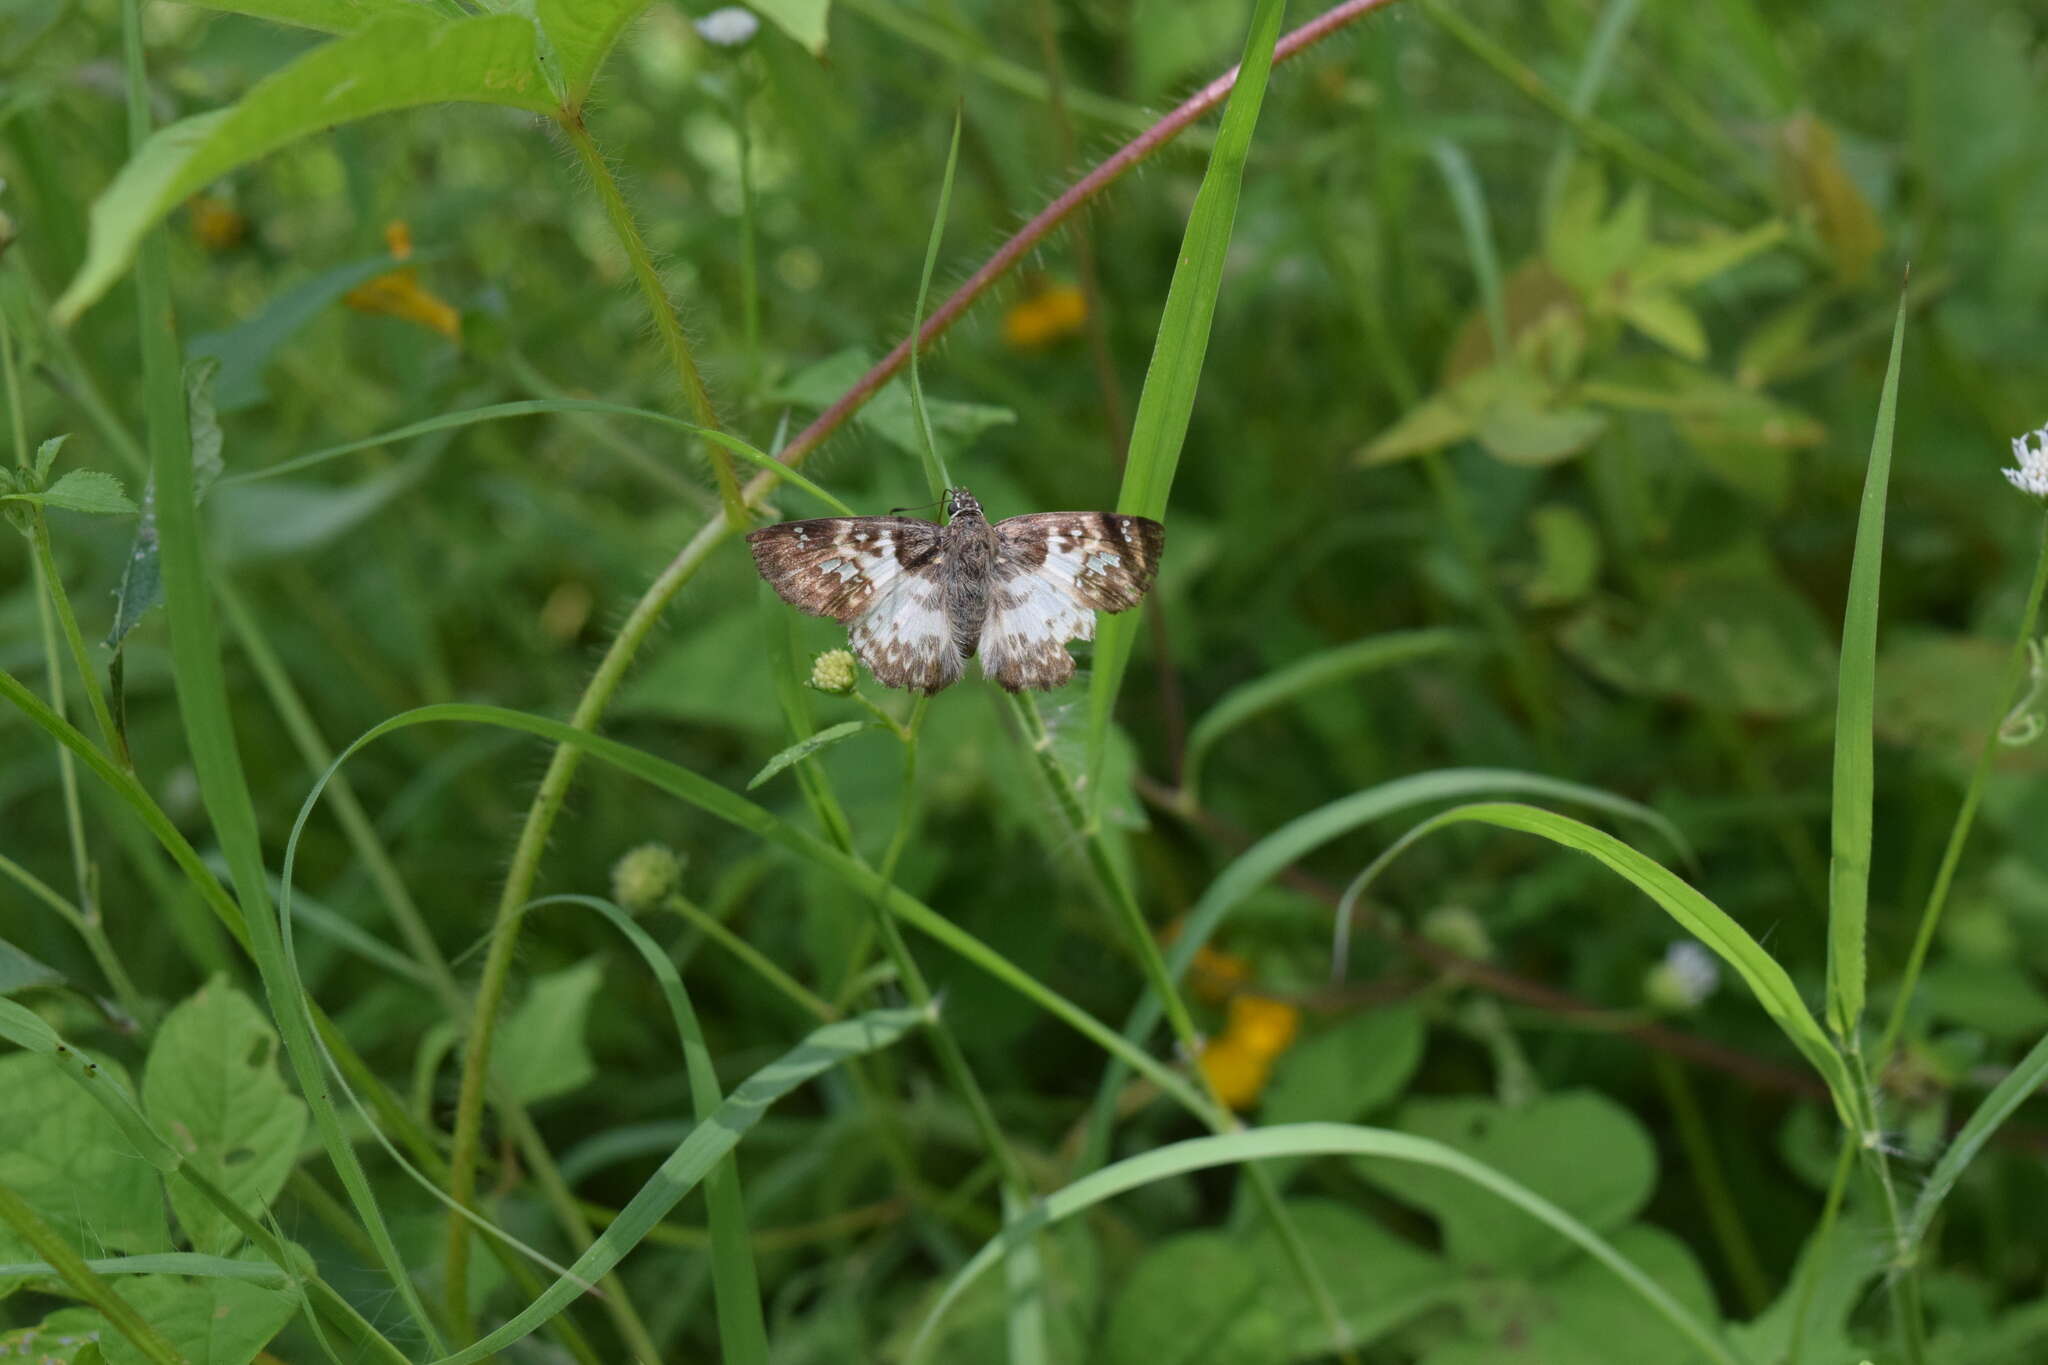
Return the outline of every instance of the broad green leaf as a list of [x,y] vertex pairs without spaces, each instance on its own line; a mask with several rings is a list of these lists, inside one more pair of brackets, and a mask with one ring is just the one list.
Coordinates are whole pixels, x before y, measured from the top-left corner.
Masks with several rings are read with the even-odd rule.
[[1410,410],[1358,451],[1355,459],[1362,465],[1385,463],[1446,448],[1471,436],[1478,425],[1476,415],[1457,400],[1453,392],[1436,394]]
[[[838,400],[871,366],[868,353],[856,347],[840,351],[791,377],[773,396],[777,400],[822,410]],[[855,421],[908,454],[922,456],[923,442],[907,381],[899,376],[882,389],[862,408]],[[945,437],[945,444],[955,451],[966,447],[986,429],[1016,422],[1015,412],[1003,407],[927,397],[924,403],[935,435]]]
[[[928,1315],[905,1361],[911,1365],[927,1360],[934,1328],[965,1289],[1003,1257],[1010,1245],[1119,1194],[1194,1171],[1285,1157],[1343,1156],[1375,1158],[1455,1175],[1532,1215],[1586,1251],[1667,1323],[1684,1335],[1700,1356],[1716,1365],[1737,1365],[1737,1360],[1699,1316],[1585,1224],[1507,1176],[1442,1143],[1404,1133],[1335,1124],[1313,1123],[1264,1128],[1190,1140],[1155,1149],[1095,1172],[1043,1198],[1034,1218],[1015,1221],[984,1247],[957,1273]],[[1183,1303],[1199,1304],[1198,1295],[1184,1295]],[[1356,1235],[1355,1222],[1343,1235]]]
[[587,1048],[585,1033],[590,1005],[602,983],[602,963],[593,957],[566,969],[537,977],[524,1000],[508,1014],[501,1026],[492,1064],[501,1084],[522,1103],[532,1103],[578,1090],[596,1076],[596,1068]]
[[1380,634],[1317,653],[1227,692],[1189,730],[1185,751],[1183,785],[1193,801],[1199,794],[1201,772],[1208,752],[1222,737],[1245,723],[1308,692],[1385,668],[1431,658],[1468,648],[1475,642],[1467,633],[1449,629],[1431,629]]
[[[1694,1365],[1700,1358],[1696,1344],[1632,1295],[1619,1292],[1611,1277],[1590,1258],[1581,1256],[1532,1281],[1489,1281],[1467,1300],[1467,1325],[1480,1339],[1432,1349],[1419,1365],[1613,1365],[1619,1342],[1628,1365]],[[1692,1252],[1678,1239],[1660,1229],[1638,1224],[1618,1230],[1612,1240],[1615,1249],[1692,1313],[1709,1322],[1715,1317],[1714,1293]]]
[[91,1309],[74,1307],[56,1310],[36,1326],[0,1332],[0,1359],[19,1356],[25,1365],[77,1365],[83,1352],[90,1348],[97,1350],[97,1342],[107,1329],[105,1319]]
[[4,939],[0,939],[0,996],[8,996],[40,987],[62,985],[65,979],[57,970],[34,958]]
[[[1188,217],[1133,422],[1117,511],[1164,521],[1208,346],[1250,147],[1266,91],[1285,10],[1284,0],[1258,0],[1214,147]],[[1134,612],[1106,617],[1100,624],[1089,691],[1088,800],[1098,800],[1109,749],[1112,720],[1142,614]]]
[[[1656,1179],[1655,1149],[1644,1127],[1625,1109],[1593,1091],[1548,1095],[1512,1109],[1490,1098],[1418,1099],[1400,1107],[1392,1126],[1452,1148],[1538,1194],[1595,1231],[1610,1231],[1626,1225],[1646,1204]],[[1571,1243],[1529,1215],[1447,1173],[1367,1160],[1361,1169],[1392,1196],[1427,1210],[1440,1226],[1446,1256],[1463,1267],[1491,1273],[1534,1270],[1555,1264],[1572,1253]]]
[[116,476],[101,471],[79,469],[68,472],[46,487],[41,494],[28,499],[49,507],[94,514],[111,515],[132,514],[138,510],[123,490],[121,482]]
[[1262,1103],[1261,1121],[1274,1124],[1319,1120],[1350,1122],[1361,1118],[1399,1094],[1420,1062],[1426,1032],[1420,1010],[1406,1003],[1359,1012],[1324,1031],[1309,1035],[1280,1057]]
[[[139,1155],[118,1123],[63,1072],[63,1063],[49,1055],[14,1053],[0,1059],[0,1182],[20,1196],[74,1247],[139,1252],[167,1250],[170,1246],[157,1169]],[[5,1225],[0,1225],[0,1259],[11,1262],[36,1259]],[[96,1071],[125,1086],[116,1062],[92,1058]]]
[[[1781,1296],[1754,1321],[1730,1326],[1731,1341],[1763,1363],[1788,1359],[1794,1337],[1800,1340],[1802,1365],[1859,1365],[1870,1356],[1849,1338],[1849,1324],[1869,1282],[1882,1270],[1882,1261],[1871,1251],[1882,1234],[1878,1228],[1851,1214],[1837,1222],[1824,1242],[1818,1232],[1809,1237]],[[1803,1304],[1806,1314],[1803,1332],[1796,1323]]]
[[34,462],[35,481],[39,485],[47,485],[49,476],[59,452],[69,438],[68,433],[50,438],[40,443]]
[[[305,1105],[287,1089],[277,1064],[278,1039],[266,1016],[224,977],[215,978],[167,1015],[151,1048],[141,1095],[149,1117],[170,1134],[184,1157],[247,1209],[264,1210],[274,1200],[298,1158],[308,1121]],[[194,1251],[226,1255],[242,1243],[243,1235],[228,1219],[184,1182],[171,1184],[171,1203]]]
[[827,42],[828,22],[831,0],[751,0],[749,7],[768,19],[815,56],[822,55]]
[[768,761],[747,784],[747,790],[754,790],[788,767],[838,742],[866,730],[883,728],[878,721],[847,721],[827,727],[787,747]]
[[1708,342],[1704,325],[1696,314],[1673,290],[1640,286],[1624,295],[1618,306],[1619,315],[1638,331],[1687,361],[1700,362],[1708,357]]
[[1532,511],[1529,519],[1538,554],[1535,573],[1521,588],[1523,599],[1535,607],[1554,607],[1582,600],[1597,583],[1602,556],[1598,531],[1584,514],[1566,503],[1548,503]]
[[[297,1311],[297,1299],[286,1291],[247,1281],[218,1278],[187,1279],[174,1276],[146,1276],[120,1284],[119,1294],[170,1340],[193,1365],[248,1365]],[[126,1338],[111,1330],[103,1330],[99,1343],[108,1365],[136,1365],[146,1359]]]
[[566,88],[566,108],[573,112],[582,108],[597,72],[625,29],[647,6],[650,0],[533,0],[533,13],[551,48],[552,63],[559,65],[561,81]]
[[1609,420],[1601,412],[1582,406],[1551,408],[1513,400],[1496,403],[1479,415],[1474,434],[1482,446],[1494,457],[1510,464],[1550,465],[1586,450],[1606,429]]
[[93,205],[86,260],[56,305],[57,320],[66,326],[108,290],[133,257],[142,235],[187,196],[235,168],[312,133],[377,113],[451,101],[476,101],[550,113],[556,108],[536,56],[535,31],[530,19],[508,13],[445,21],[416,11],[386,13],[351,35],[315,49],[257,84],[237,104],[166,126],[154,133]]
[[1836,712],[1827,969],[1827,1011],[1830,1024],[1840,1037],[1854,1036],[1864,1008],[1867,967],[1865,949],[1875,784],[1873,739],[1876,642],[1886,508],[1906,312],[1903,296],[1896,313],[1889,359],[1880,399],[1860,510],[1844,618]]

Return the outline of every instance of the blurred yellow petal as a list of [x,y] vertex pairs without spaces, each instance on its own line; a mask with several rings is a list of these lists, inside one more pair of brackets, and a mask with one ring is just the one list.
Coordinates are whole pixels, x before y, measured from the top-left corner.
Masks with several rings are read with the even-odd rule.
[[225,200],[212,195],[200,195],[190,201],[191,226],[194,236],[203,247],[215,251],[225,250],[239,244],[246,237],[247,219]]
[[1004,341],[1013,348],[1023,350],[1040,349],[1079,332],[1087,317],[1085,295],[1074,285],[1061,284],[1048,287],[1019,300],[1006,312],[1003,322]]
[[413,247],[408,224],[403,220],[393,220],[386,225],[384,235],[389,253],[394,259],[402,261],[408,259],[412,253]]
[[1190,965],[1190,984],[1196,997],[1209,1004],[1219,1004],[1228,999],[1250,979],[1250,963],[1243,957],[1211,948],[1205,945],[1197,951]]
[[1198,1063],[1206,1080],[1218,1099],[1232,1110],[1245,1110],[1255,1103],[1270,1077],[1272,1057],[1226,1035],[1209,1043],[1201,1052]]
[[360,312],[390,316],[425,327],[455,341],[461,340],[460,312],[419,284],[414,269],[404,269],[380,275],[349,291],[344,300],[348,307]]
[[1282,1052],[1294,1041],[1299,1029],[1299,1011],[1292,1004],[1253,994],[1241,993],[1231,998],[1225,1039],[1256,1051],[1270,1059]]

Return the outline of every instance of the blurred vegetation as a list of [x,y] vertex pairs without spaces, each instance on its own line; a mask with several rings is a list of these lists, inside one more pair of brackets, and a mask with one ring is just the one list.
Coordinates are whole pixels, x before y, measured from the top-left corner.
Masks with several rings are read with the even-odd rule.
[[[1105,751],[1091,749],[1087,678],[1022,712],[976,677],[917,707],[863,679],[861,700],[799,687],[845,632],[782,607],[728,537],[667,607],[597,727],[602,736],[736,793],[803,735],[844,726],[749,793],[791,829],[848,853],[1110,1027],[1163,1002],[1116,914],[1123,886],[1168,945],[1248,845],[1355,792],[1418,779],[1239,887],[1186,979],[1201,1060],[1153,1026],[1143,1048],[1256,1123],[1370,1124],[1459,1151],[1590,1228],[1747,1362],[2026,1361],[2048,1354],[2048,1125],[2025,1109],[1981,1147],[1948,1143],[2001,1079],[2040,1080],[2048,1013],[2048,796],[2042,747],[2002,746],[1981,785],[1972,766],[2015,698],[2006,669],[2042,543],[2042,507],[1997,477],[2013,436],[2048,419],[2038,354],[2048,305],[2048,15],[2022,4],[1399,0],[1277,67],[1253,135],[1199,390],[1168,506],[1169,549]],[[926,315],[1050,198],[1237,59],[1254,6],[1222,0],[779,0],[738,47],[705,41],[700,8],[658,3],[636,17],[571,117],[437,96],[241,155],[162,217],[170,303],[189,376],[211,611],[263,867],[274,877],[314,781],[355,737],[411,707],[467,702],[566,719],[636,601],[754,470],[645,409],[778,450],[909,333],[956,117],[959,155]],[[182,1184],[163,1199],[106,1108],[31,1051],[0,1056],[0,1184],[86,1258],[189,1250],[215,1259],[106,1279],[193,1360],[378,1358],[335,1333],[344,1301],[416,1360],[439,1357],[397,1300],[279,1054],[280,1007],[188,867],[18,704],[0,718],[0,991],[84,1051],[319,1269],[318,1303],[222,1267],[263,1245]],[[735,1344],[726,1296],[746,1252],[693,1193],[650,1232],[610,1282],[504,1359],[900,1360],[952,1279],[1028,1198],[1205,1130],[1051,1012],[920,933],[907,935],[946,1025],[833,1066],[746,1129],[735,1170],[767,1346]],[[511,955],[477,1183],[479,1212],[562,1265],[649,1183],[699,1111],[830,1020],[917,1002],[877,891],[603,763],[584,763],[545,839],[536,891],[616,899],[679,971],[684,1009],[617,925],[586,906],[534,909]],[[1157,1175],[1050,1228],[948,1307],[938,1360],[1644,1362],[1704,1358],[1568,1234],[1447,1171],[1301,1151],[1259,1165],[1289,1214],[1276,1218],[1238,1162]],[[55,436],[47,512],[18,500],[0,542],[0,667],[96,738],[94,702],[39,589],[38,524],[142,792],[223,878],[239,855],[215,805],[137,525],[96,470],[141,504],[160,422],[125,252],[67,328],[51,312],[97,256],[89,217],[130,156],[120,7],[109,0],[17,0],[0,15],[0,286],[14,467]],[[466,1006],[542,767],[543,739],[496,725],[417,724],[365,747],[305,823],[290,872],[298,971],[393,1107],[378,1122],[441,1185],[460,1106]],[[1209,118],[1060,226],[920,361],[936,443],[991,514],[1117,505],[1125,445],[1217,123]],[[1893,317],[1905,306],[1877,644],[1869,929],[1871,1137],[1909,1204],[1946,1150],[1971,1156],[1905,1276],[1877,1183],[1849,1171],[1830,1094],[1751,995],[1608,866],[1490,826],[1431,833],[1373,880],[1333,975],[1332,916],[1346,883],[1410,827],[1458,800],[1520,799],[1589,820],[1673,867],[1761,943],[1817,1015],[1826,996],[1839,645]],[[231,106],[329,38],[258,18],[160,2],[140,15],[155,124]],[[468,1265],[471,1332],[447,1300],[446,1213],[340,1111],[418,1293],[459,1348],[530,1304],[559,1267],[480,1253]],[[815,451],[803,471],[863,515],[927,501],[917,406],[899,379]],[[0,1342],[62,1360],[175,1358],[103,1331],[108,1307],[72,1277],[0,1271]],[[1965,794],[1982,801],[1893,1053],[1886,1021]],[[683,326],[659,336],[592,164],[614,172]],[[58,1262],[9,1218],[0,1265]],[[821,515],[811,494],[780,484],[761,518]],[[181,1331],[210,1311],[236,1328],[199,1349]],[[677,346],[695,359],[709,410],[677,379]],[[574,86],[577,48],[540,59]]]

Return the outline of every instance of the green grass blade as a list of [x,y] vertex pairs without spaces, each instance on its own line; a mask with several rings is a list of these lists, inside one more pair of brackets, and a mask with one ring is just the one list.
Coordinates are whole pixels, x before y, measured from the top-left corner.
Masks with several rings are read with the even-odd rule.
[[161,1333],[70,1248],[64,1237],[4,1183],[0,1183],[0,1225],[11,1227],[18,1238],[36,1252],[74,1294],[100,1312],[142,1357],[156,1365],[186,1365],[185,1358]]
[[1826,1082],[1844,1124],[1858,1132],[1856,1091],[1846,1063],[1806,1006],[1789,974],[1731,917],[1670,870],[1608,834],[1559,814],[1520,804],[1492,803],[1461,806],[1424,822],[1397,841],[1361,875],[1360,886],[1366,886],[1407,848],[1436,830],[1460,823],[1480,823],[1536,835],[1593,858],[1635,885],[1682,926],[1737,971],[1759,1003]]
[[922,390],[919,357],[929,289],[948,217],[960,145],[961,119],[956,112],[941,188],[924,259],[910,336],[908,362],[910,394],[920,440],[920,450],[929,490],[935,500],[943,500],[947,490],[953,485],[942,455],[937,448]]
[[685,767],[552,719],[498,707],[463,703],[439,703],[401,713],[368,730],[343,751],[306,797],[288,838],[281,874],[289,893],[299,838],[329,779],[355,753],[384,735],[418,724],[456,722],[483,723],[521,731],[582,751],[827,871],[860,895],[881,902],[892,915],[1032,1001],[1138,1071],[1193,1113],[1206,1113],[1207,1104],[1183,1076],[1132,1045],[1102,1023],[858,859]]
[[504,1325],[464,1349],[438,1359],[433,1365],[464,1365],[490,1356],[528,1335],[587,1292],[591,1283],[609,1272],[720,1161],[725,1158],[772,1104],[800,1085],[844,1061],[888,1047],[927,1019],[922,1011],[882,1010],[821,1027],[784,1055],[753,1074],[733,1091],[707,1122],[697,1124],[594,1242],[541,1296]]
[[[760,1299],[759,1282],[736,1158],[729,1151],[704,1176],[721,1359],[731,1365],[765,1365],[769,1352]],[[576,904],[598,912],[626,937],[658,982],[684,1053],[696,1120],[700,1124],[710,1121],[724,1101],[702,1029],[678,971],[667,952],[619,906],[601,898],[577,895],[545,897],[528,905],[528,910],[551,904]]]
[[802,738],[774,755],[748,782],[747,791],[756,789],[790,766],[828,747],[863,731],[884,729],[880,722],[855,720],[838,723]]
[[[1231,911],[1292,864],[1363,825],[1420,805],[1485,796],[1524,795],[1577,803],[1650,826],[1688,863],[1694,860],[1693,850],[1678,829],[1656,811],[1599,789],[1531,773],[1505,769],[1448,769],[1401,778],[1357,792],[1296,818],[1251,846],[1224,868],[1184,916],[1180,932],[1165,954],[1169,971],[1176,981],[1182,979],[1198,951],[1211,940]],[[1091,1120],[1088,1167],[1106,1158],[1114,1098],[1127,1074],[1119,1062],[1111,1061],[1099,1086]],[[1148,997],[1136,1003],[1122,1033],[1133,1046],[1142,1046],[1158,1026],[1162,1011],[1159,1001]]]
[[1461,148],[1447,139],[1435,139],[1430,149],[1448,188],[1473,267],[1496,365],[1507,361],[1511,354],[1511,342],[1506,317],[1501,270],[1482,190],[1468,159]]
[[739,438],[656,411],[595,400],[569,399],[541,399],[510,402],[445,414],[373,436],[310,452],[260,469],[225,475],[218,482],[223,486],[254,482],[301,471],[351,453],[380,447],[417,436],[476,423],[552,413],[582,413],[632,417],[694,435],[720,447],[763,470],[806,491],[839,515],[854,516],[854,510],[812,480]]
[[927,1314],[906,1356],[911,1365],[926,1359],[935,1328],[958,1297],[1006,1251],[1009,1244],[1124,1192],[1200,1170],[1266,1160],[1333,1155],[1382,1158],[1437,1168],[1469,1180],[1538,1219],[1572,1241],[1612,1272],[1630,1292],[1689,1339],[1704,1357],[1718,1365],[1740,1365],[1740,1360],[1712,1331],[1649,1276],[1578,1219],[1490,1167],[1438,1142],[1412,1135],[1352,1125],[1307,1123],[1269,1127],[1178,1142],[1103,1168],[1042,1199],[1032,1216],[1019,1220],[983,1248],[955,1276]]
[[[1266,89],[1285,7],[1284,0],[1258,0],[1237,78],[1226,105],[1221,127],[1186,226],[1133,423],[1118,511],[1163,520],[1206,354],[1250,144]],[[1095,648],[1089,698],[1088,790],[1098,801],[1112,718],[1137,633],[1139,612],[1103,617]]]
[[[204,805],[232,872],[249,942],[303,1096],[311,1108],[323,1147],[345,1185],[394,1287],[437,1351],[440,1343],[327,1092],[307,1004],[283,970],[278,925],[271,912],[258,826],[229,714],[226,676],[210,597],[180,356],[170,301],[168,251],[163,232],[140,230],[136,267],[147,439],[156,489],[161,572],[171,635],[172,668],[180,713]],[[147,134],[149,119],[138,0],[123,5],[131,134],[137,143]]]
[[1190,729],[1186,745],[1182,785],[1185,799],[1191,807],[1199,804],[1199,777],[1208,752],[1223,736],[1252,719],[1313,690],[1374,671],[1467,648],[1475,642],[1468,632],[1445,628],[1385,633],[1313,654],[1225,693]]
[[1951,1189],[1999,1126],[2048,1082],[2048,1036],[2044,1036],[1980,1103],[1936,1163],[1913,1208],[1906,1236],[1907,1247],[1917,1246],[1925,1236],[1932,1219]]
[[1831,1028],[1853,1046],[1864,1008],[1867,972],[1866,929],[1873,824],[1874,770],[1873,730],[1876,640],[1883,542],[1905,315],[1903,298],[1897,313],[1860,508],[1844,622],[1839,670],[1832,797],[1832,848],[1828,918],[1827,1011]]
[[[202,1278],[228,1279],[280,1286],[291,1284],[290,1276],[276,1266],[190,1252],[171,1252],[89,1259],[82,1263],[96,1275],[172,1274]],[[23,1277],[51,1277],[59,1272],[47,1262],[0,1263],[0,1279]]]

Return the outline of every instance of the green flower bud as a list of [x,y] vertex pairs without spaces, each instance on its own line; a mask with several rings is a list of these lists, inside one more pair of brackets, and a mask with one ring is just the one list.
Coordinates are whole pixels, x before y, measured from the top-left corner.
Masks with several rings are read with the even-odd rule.
[[1421,937],[1434,944],[1469,958],[1486,959],[1493,955],[1494,947],[1487,929],[1477,914],[1467,907],[1456,905],[1435,907],[1424,915],[1418,927]]
[[681,880],[683,859],[671,849],[659,843],[648,843],[635,848],[619,858],[612,869],[613,899],[631,913],[639,914],[653,909],[677,889]]
[[815,660],[807,685],[814,689],[832,695],[844,696],[852,693],[858,680],[854,655],[848,650],[840,649],[821,653]]

